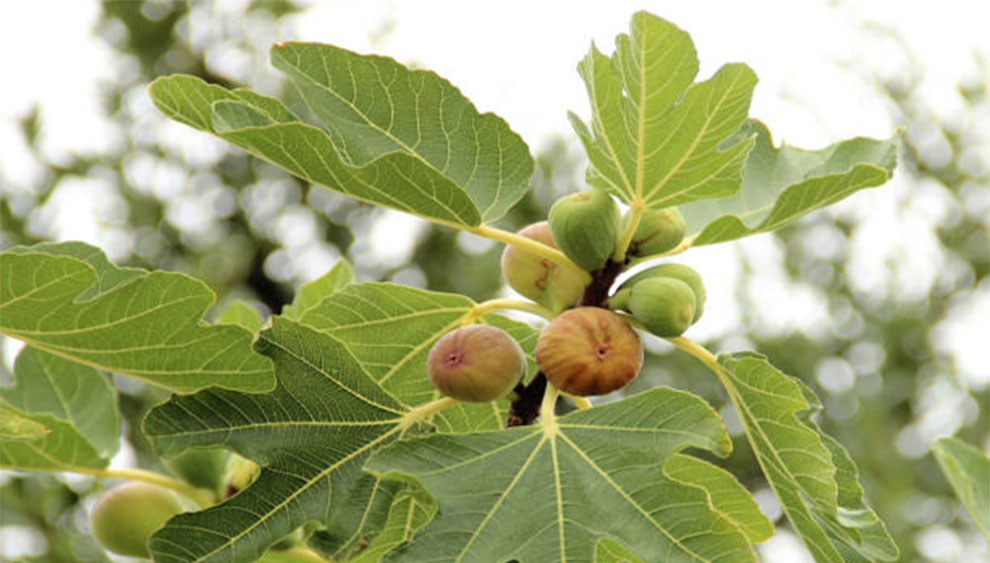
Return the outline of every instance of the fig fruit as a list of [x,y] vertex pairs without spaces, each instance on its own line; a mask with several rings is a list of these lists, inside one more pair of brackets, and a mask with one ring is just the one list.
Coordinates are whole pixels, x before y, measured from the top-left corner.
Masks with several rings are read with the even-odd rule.
[[636,320],[640,322],[649,332],[662,337],[673,337],[681,334],[693,323],[695,296],[689,285],[678,279],[660,276],[643,280],[632,286],[628,299],[628,309]]
[[525,375],[527,366],[525,354],[517,342],[507,332],[494,326],[475,324],[460,327],[444,335],[433,346],[428,355],[427,371],[432,384],[445,395],[462,401],[483,402],[495,400],[507,395]]
[[[520,294],[550,309],[554,312],[558,312],[574,305],[583,294],[585,285],[579,273],[560,266],[550,260],[510,245],[504,249],[501,259],[502,272],[508,284]],[[535,240],[556,249],[557,245],[554,241],[547,222],[543,221],[531,225],[519,231],[519,235]]]
[[667,252],[677,247],[683,239],[686,231],[686,224],[682,214],[675,208],[666,208],[662,209],[646,209],[642,215],[630,245],[630,254],[637,256],[648,256]]
[[643,348],[639,336],[622,317],[608,310],[596,307],[578,307],[565,312],[557,317],[543,330],[538,339],[535,355],[540,369],[554,386],[565,392],[581,396],[605,394],[623,387],[639,373],[643,363]]
[[618,205],[608,192],[602,189],[588,189],[564,197],[556,201],[550,209],[548,219],[550,230],[556,243],[564,253],[580,267],[590,272],[601,268],[614,251],[620,235],[621,221]]
[[106,549],[120,555],[149,558],[147,543],[151,535],[163,526],[167,520],[188,509],[181,498],[171,490],[144,482],[131,481],[111,489],[97,504],[91,514],[91,527],[93,534]]
[[691,324],[695,323],[702,315],[706,298],[706,291],[701,277],[696,270],[687,265],[672,263],[667,263],[652,267],[637,273],[624,282],[617,293],[608,300],[609,308],[629,310],[628,301],[631,289],[644,280],[659,277],[665,277],[679,280],[687,284],[694,294],[695,299],[693,308],[694,312]]

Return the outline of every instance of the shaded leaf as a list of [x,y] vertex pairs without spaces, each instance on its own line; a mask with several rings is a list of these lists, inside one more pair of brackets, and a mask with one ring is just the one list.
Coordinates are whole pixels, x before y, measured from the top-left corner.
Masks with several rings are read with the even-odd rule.
[[287,42],[274,45],[270,51],[273,65],[288,76],[310,108],[327,128],[334,145],[343,159],[351,165],[362,166],[389,153],[400,153],[412,156],[465,191],[480,211],[482,222],[492,222],[506,213],[527,191],[534,164],[525,143],[495,114],[479,114],[471,102],[446,80],[430,71],[408,69],[390,58],[371,55],[360,55],[328,44]]
[[630,34],[619,35],[616,40],[616,51],[610,59],[593,47],[578,67],[586,85],[592,108],[591,124],[587,126],[574,114],[570,115],[571,122],[582,141],[590,161],[587,179],[592,185],[610,190],[626,202],[642,201],[649,207],[660,208],[700,199],[730,195],[739,190],[746,155],[753,143],[746,138],[727,146],[725,142],[745,122],[756,77],[746,65],[726,64],[709,80],[692,84],[698,70],[697,55],[689,35],[672,24],[645,12],[637,12],[632,18]]
[[28,346],[22,349],[15,362],[13,386],[0,388],[0,410],[44,428],[44,432],[35,440],[0,440],[0,466],[7,468],[42,470],[62,470],[76,468],[104,468],[117,450],[120,424],[114,391],[106,376],[94,369]]
[[878,140],[859,138],[839,142],[820,150],[810,151],[785,145],[775,148],[766,125],[756,120],[749,120],[737,135],[741,138],[756,137],[756,143],[747,160],[742,189],[731,197],[690,203],[681,207],[695,246],[727,241],[780,228],[801,215],[841,200],[861,189],[885,183],[892,175],[896,157],[896,139]]
[[936,441],[933,448],[933,453],[947,479],[958,497],[983,535],[990,541],[990,458],[979,450],[956,438],[946,437]]
[[296,293],[291,304],[285,305],[280,314],[288,319],[297,320],[303,318],[308,311],[338,290],[355,281],[355,273],[350,263],[345,258],[340,258],[331,269],[318,278],[301,286]]
[[[237,326],[206,326],[200,319],[215,297],[206,285],[183,274],[115,268],[100,251],[78,242],[63,245],[42,245],[42,251],[21,247],[0,254],[0,331],[38,348],[97,368],[111,370],[175,390],[188,391],[212,385],[255,391],[271,389],[273,380],[269,361],[250,350],[251,334]],[[77,258],[81,252],[89,252],[89,258]]]
[[367,546],[356,553],[354,557],[346,560],[356,563],[379,563],[387,553],[402,543],[410,540],[415,532],[432,519],[436,513],[436,503],[423,491],[410,488],[396,495],[389,513],[388,519],[381,531],[369,542]]
[[388,478],[420,483],[438,500],[438,515],[409,542],[390,554],[388,561],[477,561],[493,563],[516,559],[522,562],[592,561],[598,539],[612,538],[646,561],[756,561],[755,555],[745,536],[728,520],[710,508],[706,491],[665,478],[661,467],[675,453],[687,447],[702,447],[726,456],[732,444],[715,412],[697,396],[660,386],[635,396],[590,409],[577,411],[541,425],[473,434],[438,434],[395,442],[373,454],[366,467]]
[[630,552],[613,540],[605,538],[598,541],[596,546],[594,563],[643,563],[643,560]]
[[875,513],[862,501],[863,491],[858,482],[858,472],[845,450],[832,438],[824,434],[809,417],[821,407],[812,391],[797,380],[777,370],[761,355],[747,352],[719,356],[723,382],[739,414],[758,462],[793,526],[816,560],[821,562],[866,561],[890,561],[898,559],[898,550]]

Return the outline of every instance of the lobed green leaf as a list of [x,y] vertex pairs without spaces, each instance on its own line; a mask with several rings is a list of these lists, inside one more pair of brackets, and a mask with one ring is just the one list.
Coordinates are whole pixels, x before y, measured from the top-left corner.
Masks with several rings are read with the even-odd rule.
[[933,447],[933,453],[939,465],[959,499],[966,508],[975,524],[985,537],[990,541],[990,458],[981,451],[952,436],[938,439]]

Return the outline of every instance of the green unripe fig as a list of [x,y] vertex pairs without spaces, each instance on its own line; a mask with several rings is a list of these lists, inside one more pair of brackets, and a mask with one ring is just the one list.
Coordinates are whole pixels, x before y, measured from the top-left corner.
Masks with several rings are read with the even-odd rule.
[[535,351],[537,363],[549,382],[562,391],[581,396],[605,394],[623,387],[639,373],[643,363],[643,348],[640,338],[624,318],[606,309],[595,307],[578,307],[565,312],[554,319],[540,334]]
[[224,496],[228,497],[248,487],[257,477],[260,473],[260,468],[258,464],[248,459],[236,454],[232,454],[228,472],[226,478],[226,490]]
[[427,360],[427,373],[433,385],[445,395],[462,401],[477,402],[486,402],[498,399],[508,394],[525,375],[527,366],[525,354],[515,339],[502,329],[488,325],[474,324],[460,327],[446,334],[437,341],[429,352]]
[[221,449],[211,449],[209,450],[188,450],[176,457],[165,460],[165,464],[178,476],[188,483],[196,487],[207,489],[218,494],[222,492],[224,487],[230,458],[229,452]]
[[563,197],[555,202],[549,212],[548,221],[553,238],[562,251],[579,266],[588,271],[594,271],[600,269],[615,250],[621,232],[621,218],[618,206],[612,197],[604,189],[588,189]]
[[703,312],[706,299],[706,291],[700,274],[690,266],[673,263],[665,263],[639,272],[623,283],[619,291],[608,302],[610,308],[629,310],[627,304],[629,292],[627,290],[634,287],[643,280],[659,277],[665,277],[677,279],[687,284],[691,289],[695,297],[693,323],[697,322]]
[[632,239],[629,251],[633,256],[649,256],[670,251],[678,246],[683,239],[686,231],[686,224],[682,214],[675,208],[666,208],[662,209],[648,209],[643,212]]
[[628,300],[628,308],[634,318],[642,324],[649,332],[662,337],[672,337],[681,335],[692,323],[694,316],[695,295],[687,284],[680,280],[669,277],[655,277],[640,281],[631,288]]
[[97,504],[91,514],[91,527],[93,534],[106,549],[120,555],[149,558],[147,543],[151,535],[163,526],[168,519],[186,510],[186,506],[178,495],[169,489],[143,482],[131,481],[111,489]]
[[[501,259],[502,272],[509,286],[522,295],[550,309],[554,312],[558,312],[574,305],[584,293],[585,283],[578,272],[560,266],[550,260],[510,245],[504,249]],[[519,231],[519,235],[535,240],[556,249],[558,248],[552,236],[547,221],[542,221],[531,225]]]

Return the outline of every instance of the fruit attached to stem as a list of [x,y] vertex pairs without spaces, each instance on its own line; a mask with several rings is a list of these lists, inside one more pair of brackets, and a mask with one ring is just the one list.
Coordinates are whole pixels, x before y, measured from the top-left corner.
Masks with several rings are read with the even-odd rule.
[[[504,250],[501,259],[501,269],[508,284],[522,295],[556,312],[574,305],[582,295],[586,284],[579,273],[559,265],[548,259],[509,245]],[[547,222],[543,221],[531,225],[519,231],[519,235],[541,242],[553,248],[557,248]]]
[[539,336],[536,349],[536,358],[540,369],[551,383],[561,391],[580,396],[605,394],[623,387],[637,375],[643,364],[643,348],[639,337],[624,319],[611,311],[596,307],[579,307],[565,312],[553,320]]
[[660,277],[666,277],[679,280],[687,284],[693,292],[695,299],[693,308],[694,312],[691,323],[696,323],[703,313],[706,299],[706,291],[700,274],[690,266],[673,263],[665,263],[639,272],[624,282],[616,293],[608,301],[608,306],[613,309],[620,309],[629,310],[628,301],[631,289],[644,280]]
[[562,251],[578,265],[587,271],[595,271],[601,268],[614,251],[620,235],[621,221],[619,209],[614,199],[604,189],[588,189],[564,197],[556,201],[551,208],[548,216],[550,230],[554,239]]
[[675,208],[665,208],[663,209],[648,209],[644,211],[635,231],[630,247],[630,254],[637,256],[650,256],[667,252],[677,247],[683,239],[686,231],[686,224],[682,214]]
[[169,518],[186,510],[186,506],[178,495],[166,488],[138,481],[131,481],[111,489],[94,508],[91,515],[91,526],[93,534],[105,548],[117,554],[134,557],[149,557],[147,542],[151,535],[163,526]]
[[687,284],[677,279],[662,276],[642,280],[632,287],[628,299],[628,308],[634,318],[653,334],[663,337],[679,336],[691,325],[694,314],[695,295]]
[[427,361],[427,371],[432,384],[445,395],[462,401],[485,402],[498,399],[508,394],[526,373],[526,357],[520,346],[507,332],[494,326],[475,324],[457,328],[441,337],[430,350]]

